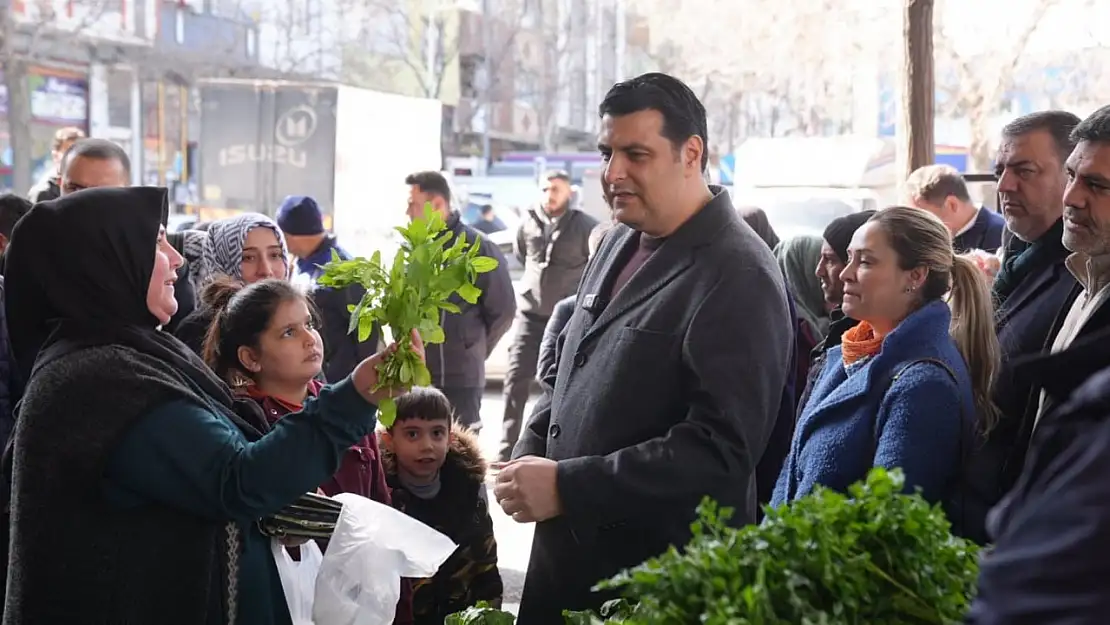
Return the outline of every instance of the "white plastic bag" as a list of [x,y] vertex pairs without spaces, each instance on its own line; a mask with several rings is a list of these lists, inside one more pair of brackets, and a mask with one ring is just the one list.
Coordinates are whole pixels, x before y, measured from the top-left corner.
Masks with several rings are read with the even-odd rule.
[[300,547],[301,561],[294,561],[286,549],[276,539],[271,541],[272,552],[290,613],[293,625],[313,625],[313,606],[315,595],[316,580],[322,564],[323,556],[315,541],[309,541]]
[[424,578],[433,576],[457,547],[448,537],[392,508],[357,495],[346,493],[333,497],[344,505],[321,565],[317,579],[313,614],[316,625],[389,625],[393,622],[400,593],[400,577]]

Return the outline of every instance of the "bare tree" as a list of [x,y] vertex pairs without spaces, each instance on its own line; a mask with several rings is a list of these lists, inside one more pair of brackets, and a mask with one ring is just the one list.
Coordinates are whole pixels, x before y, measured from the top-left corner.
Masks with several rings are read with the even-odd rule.
[[651,26],[658,69],[682,77],[702,99],[721,144],[733,145],[747,133],[773,136],[794,134],[815,135],[845,132],[850,128],[855,102],[853,89],[857,66],[864,57],[877,54],[875,38],[886,36],[892,22],[888,10],[876,2],[822,0],[742,0],[723,4],[706,0],[637,0],[637,10],[658,17]]
[[3,73],[8,103],[7,117],[10,146],[12,151],[13,189],[22,194],[32,185],[32,103],[28,80],[30,67],[44,59],[53,51],[66,44],[72,45],[74,38],[84,38],[113,7],[109,0],[84,0],[75,7],[51,0],[24,0],[16,6],[8,2],[0,7],[0,69]]
[[[1016,3],[995,21],[996,31],[989,37],[982,38],[985,47],[971,51],[961,50],[958,44],[966,39],[950,33],[954,25],[948,20],[936,20],[935,50],[938,75],[937,87],[943,98],[938,107],[938,114],[955,119],[966,118],[970,123],[969,167],[972,171],[983,172],[990,167],[993,147],[990,126],[993,116],[1001,110],[1004,95],[1014,86],[1014,77],[1022,63],[1027,45],[1048,13],[1059,4],[1059,0],[1034,0],[1024,3]],[[936,7],[941,10],[946,4],[941,0]]]
[[309,2],[305,0],[239,0],[241,6],[248,9],[262,29],[261,44],[265,61],[281,74],[307,76],[325,80],[338,80],[342,64],[344,45],[351,40],[350,24],[345,21],[354,9],[358,9],[357,0],[327,0],[319,2]]

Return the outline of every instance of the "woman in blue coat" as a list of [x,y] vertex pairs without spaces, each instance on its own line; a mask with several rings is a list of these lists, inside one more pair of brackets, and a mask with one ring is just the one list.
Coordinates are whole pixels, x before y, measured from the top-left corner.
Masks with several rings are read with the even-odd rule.
[[773,506],[807,495],[817,484],[843,491],[874,467],[899,468],[905,473],[907,491],[919,490],[928,501],[943,503],[956,532],[974,538],[981,537],[984,511],[968,502],[961,473],[964,459],[995,415],[988,393],[998,362],[999,347],[993,329],[990,290],[974,262],[954,255],[949,231],[933,215],[913,208],[893,207],[878,212],[856,231],[849,248],[849,262],[840,276],[844,283],[843,313],[862,322],[843,336],[842,345],[829,350],[823,362],[815,363],[816,377],[801,409],[791,448],[776,486]]

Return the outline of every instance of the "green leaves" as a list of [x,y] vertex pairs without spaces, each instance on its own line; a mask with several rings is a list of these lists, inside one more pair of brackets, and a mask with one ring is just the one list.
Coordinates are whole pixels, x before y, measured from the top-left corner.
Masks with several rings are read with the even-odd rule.
[[732,512],[706,500],[699,508],[699,517],[692,527],[694,538],[682,551],[675,548],[598,586],[618,590],[637,603],[633,612],[610,617],[603,623],[631,625],[680,625],[696,622],[708,625],[867,624],[947,624],[961,621],[976,587],[978,546],[952,536],[942,508],[928,505],[919,495],[901,495],[904,479],[901,472],[873,468],[865,481],[852,486],[848,495],[821,488],[808,496],[776,509],[768,509],[764,524],[736,529],[728,524]]
[[462,612],[447,616],[444,622],[445,625],[511,625],[515,624],[515,619],[511,613],[491,608],[487,602],[481,601],[477,605]]
[[[389,266],[383,265],[381,252],[375,252],[369,259],[359,258],[343,261],[333,249],[332,261],[325,265],[319,284],[333,288],[341,288],[358,283],[367,291],[361,301],[352,308],[348,333],[356,333],[360,342],[368,339],[376,322],[388,326],[400,348],[378,366],[379,382],[374,390],[431,385],[431,373],[412,349],[410,332],[417,329],[426,344],[443,343],[446,339],[441,323],[443,314],[460,314],[460,305],[449,300],[454,296],[469,304],[477,304],[482,292],[474,283],[478,275],[492,271],[499,265],[496,259],[480,256],[480,240],[469,242],[463,237],[455,237],[442,217],[427,202],[423,217],[395,230],[404,238],[401,247]],[[387,427],[392,426],[396,410],[393,400],[384,400],[379,406],[379,421]]]

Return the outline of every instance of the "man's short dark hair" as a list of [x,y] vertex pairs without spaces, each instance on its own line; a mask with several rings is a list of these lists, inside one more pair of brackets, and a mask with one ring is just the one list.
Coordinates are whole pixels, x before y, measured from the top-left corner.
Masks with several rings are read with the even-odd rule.
[[405,179],[405,184],[416,186],[421,192],[439,196],[449,203],[451,200],[451,191],[449,183],[441,173],[434,171],[423,171],[408,175]]
[[0,195],[0,234],[10,238],[17,222],[25,215],[29,212],[33,205],[29,200],[19,195],[9,193]]
[[1049,110],[1036,112],[1022,116],[1012,121],[1002,128],[1002,136],[1006,138],[1014,138],[1026,135],[1038,131],[1047,131],[1052,137],[1058,153],[1061,165],[1065,162],[1074,149],[1076,141],[1072,137],[1072,133],[1081,120],[1072,113],[1060,110]]
[[94,160],[113,160],[119,162],[128,178],[131,172],[131,163],[126,151],[116,143],[108,140],[96,138],[86,138],[74,142],[64,155],[61,161],[61,169],[63,173],[71,160],[78,157],[86,158]]
[[913,199],[923,201],[934,206],[941,206],[947,197],[952,196],[962,202],[971,202],[970,194],[963,176],[952,166],[942,165],[930,165],[919,168],[910,174],[905,181],[905,188],[908,195]]
[[662,133],[677,150],[692,136],[702,137],[703,151],[701,158],[701,170],[705,171],[709,156],[706,112],[704,106],[690,88],[679,79],[663,73],[647,73],[616,84],[608,92],[599,107],[599,116],[623,116],[646,110],[657,110],[663,117]]
[[1075,126],[1071,134],[1071,141],[1076,144],[1082,141],[1097,143],[1110,143],[1110,104],[1099,109]]
[[485,204],[480,207],[480,214],[484,216],[491,215],[494,211],[494,207],[489,204]]

